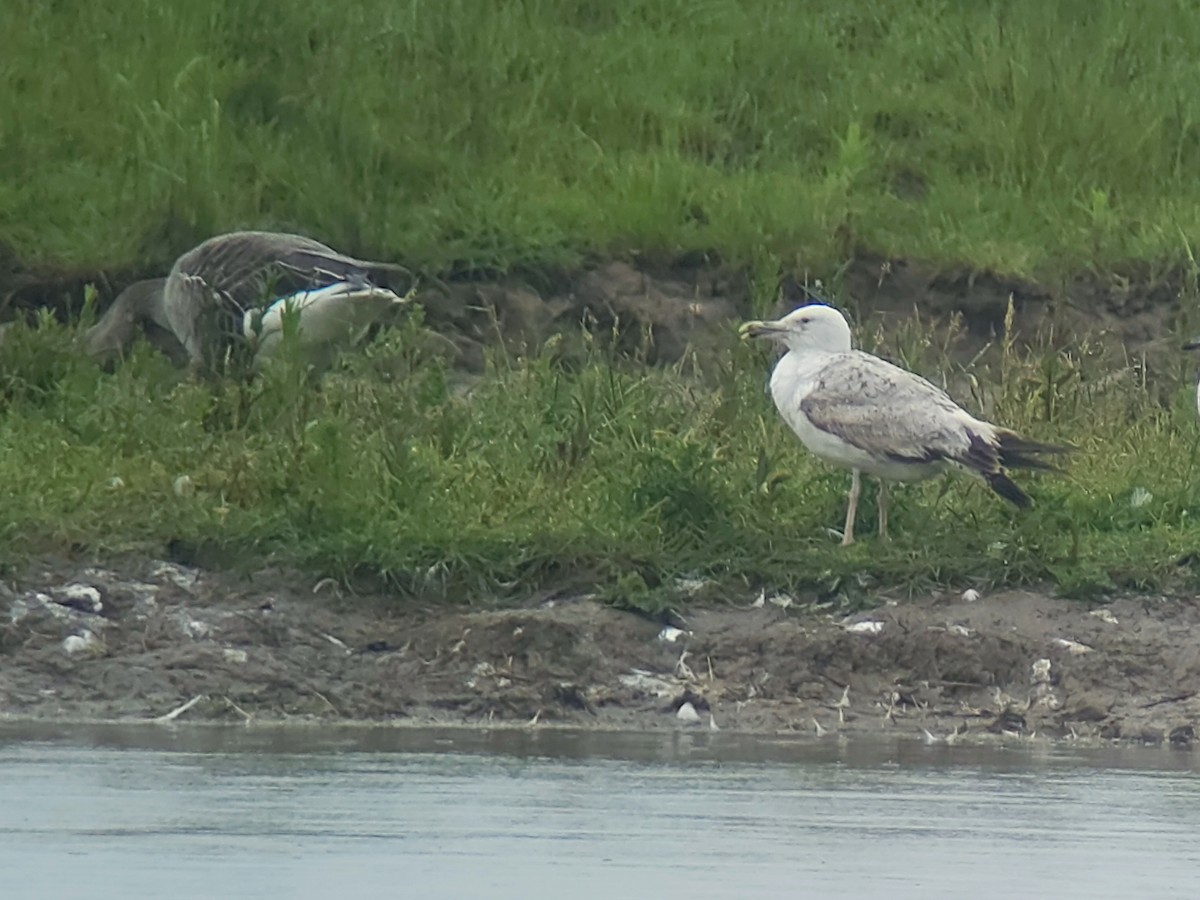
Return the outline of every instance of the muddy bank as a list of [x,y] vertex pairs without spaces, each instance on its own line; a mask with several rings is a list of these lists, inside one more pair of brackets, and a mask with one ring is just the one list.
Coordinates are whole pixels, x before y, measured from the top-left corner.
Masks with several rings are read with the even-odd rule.
[[239,577],[145,559],[102,568],[47,562],[0,589],[0,715],[8,719],[279,722],[401,722],[415,724],[570,726],[645,730],[702,729],[831,737],[910,736],[922,740],[965,741],[1003,735],[1060,739],[1113,739],[1191,747],[1200,715],[1200,606],[1191,598],[1125,597],[1098,608],[1028,592],[932,596],[846,615],[785,597],[747,597],[745,606],[687,607],[674,626],[610,608],[584,596],[559,596],[517,609],[410,609],[385,596],[345,596],[338,585],[275,572]]
[[[727,340],[731,324],[752,314],[751,285],[747,272],[723,265],[711,255],[697,254],[673,260],[645,258],[601,261],[572,272],[547,272],[491,278],[423,279],[417,293],[429,327],[446,338],[453,366],[478,373],[484,365],[484,348],[502,342],[516,353],[539,346],[552,335],[577,335],[581,324],[614,343],[616,349],[652,364],[676,362],[688,351],[704,356],[714,344]],[[838,302],[855,310],[866,324],[907,319],[916,311],[935,326],[960,315],[966,332],[956,352],[967,360],[1002,330],[1011,297],[1018,336],[1029,339],[1046,334],[1051,323],[1057,343],[1070,346],[1084,332],[1135,357],[1146,357],[1152,370],[1177,349],[1181,291],[1195,287],[1184,270],[1134,265],[1106,274],[1087,271],[1054,286],[960,266],[946,267],[859,251],[838,271]],[[124,287],[139,279],[164,275],[168,264],[146,270],[92,271],[24,268],[0,247],[0,324],[47,307],[63,318],[80,310],[86,285],[95,286],[100,313]],[[780,282],[778,312],[788,310],[811,296],[790,276]]]

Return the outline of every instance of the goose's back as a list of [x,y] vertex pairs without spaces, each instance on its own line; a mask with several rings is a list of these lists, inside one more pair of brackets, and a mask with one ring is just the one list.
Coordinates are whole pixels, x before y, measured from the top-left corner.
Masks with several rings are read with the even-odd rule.
[[208,342],[224,343],[239,333],[246,311],[267,306],[277,298],[347,280],[366,279],[375,265],[342,254],[321,242],[299,235],[272,232],[246,231],[214,236],[181,256],[170,271],[164,291],[164,310],[172,328],[194,361],[199,361]]

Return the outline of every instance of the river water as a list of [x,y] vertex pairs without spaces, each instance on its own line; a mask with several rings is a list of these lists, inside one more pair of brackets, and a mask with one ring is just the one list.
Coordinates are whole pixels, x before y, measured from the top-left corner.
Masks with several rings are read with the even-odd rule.
[[0,726],[0,899],[161,898],[605,898],[1097,898],[1200,897],[1200,761],[1187,751],[1133,748],[959,747],[754,739],[722,734],[612,735],[544,731],[358,730]]

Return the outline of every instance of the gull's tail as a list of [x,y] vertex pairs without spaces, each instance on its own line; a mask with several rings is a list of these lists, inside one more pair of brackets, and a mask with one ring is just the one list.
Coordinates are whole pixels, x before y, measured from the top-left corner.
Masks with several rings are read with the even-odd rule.
[[998,461],[1001,466],[1012,468],[1024,468],[1051,471],[1060,471],[1057,467],[1039,458],[1038,454],[1064,454],[1070,452],[1070,447],[1033,441],[1007,430],[997,428],[996,433]]
[[1005,468],[1020,468],[1050,471],[1059,471],[1057,467],[1039,458],[1039,454],[1061,454],[1069,452],[1071,448],[1028,440],[1009,430],[996,428],[991,440],[971,431],[969,450],[958,461],[979,474],[996,494],[1020,508],[1031,506],[1032,500],[1005,472]]

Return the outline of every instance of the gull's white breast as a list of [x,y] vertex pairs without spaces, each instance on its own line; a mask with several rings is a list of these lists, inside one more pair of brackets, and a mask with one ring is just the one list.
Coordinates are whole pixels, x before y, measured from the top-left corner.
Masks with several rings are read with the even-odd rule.
[[825,461],[844,468],[855,468],[873,476],[894,481],[920,481],[933,476],[945,468],[942,462],[921,463],[899,462],[872,454],[815,425],[803,411],[802,403],[818,386],[822,371],[837,354],[815,352],[799,353],[789,351],[777,364],[772,374],[770,385],[775,404],[781,415],[808,450]]

